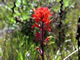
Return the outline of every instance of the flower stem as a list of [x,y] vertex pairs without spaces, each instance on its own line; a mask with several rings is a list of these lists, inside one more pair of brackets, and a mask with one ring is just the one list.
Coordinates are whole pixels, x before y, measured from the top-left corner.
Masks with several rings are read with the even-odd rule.
[[42,41],[41,45],[42,49],[42,54],[41,57],[42,55],[42,60],[44,60],[44,45]]
[[43,38],[44,37],[43,28],[44,23],[42,22],[40,34],[41,36],[41,40],[42,42],[41,43],[42,53],[41,57],[42,55],[42,60],[44,60],[44,49]]

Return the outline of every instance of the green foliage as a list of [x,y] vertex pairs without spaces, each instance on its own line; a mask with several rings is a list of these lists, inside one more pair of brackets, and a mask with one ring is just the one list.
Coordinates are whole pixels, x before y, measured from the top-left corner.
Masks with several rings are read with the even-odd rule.
[[[32,7],[32,6],[29,2],[28,0],[22,0],[24,1],[18,0],[15,2],[15,6],[16,5],[14,8],[14,3],[10,3],[3,8],[4,9],[5,7],[6,11],[5,14],[6,12],[10,14],[6,14],[8,15],[4,17],[8,20],[9,25],[10,24],[15,24],[16,22],[15,17],[18,16],[21,20],[23,23],[26,19],[27,21],[30,17],[30,11]],[[13,11],[14,10],[14,13],[12,13]],[[13,7],[14,9],[12,9]],[[25,2],[26,2],[26,3],[25,4]],[[26,6],[26,4],[27,4],[27,5]]]
[[[41,57],[37,51],[35,49],[36,46],[40,46],[40,42],[36,42],[34,39],[34,37],[33,33],[35,34],[37,32],[35,27],[32,31],[31,29],[31,25],[32,26],[34,22],[32,18],[32,16],[31,18],[33,12],[30,12],[30,10],[40,7],[40,6],[47,7],[50,9],[52,9],[51,12],[55,12],[54,13],[53,17],[50,17],[54,19],[52,23],[51,22],[52,28],[51,26],[51,31],[50,33],[46,32],[44,39],[47,35],[51,35],[49,36],[50,38],[50,42],[49,40],[48,44],[44,44],[46,45],[45,50],[45,60],[47,60],[49,58],[51,60],[63,60],[63,58],[64,58],[74,51],[78,48],[77,44],[77,40],[75,38],[76,33],[77,29],[77,24],[76,24],[78,20],[78,18],[80,15],[80,7],[79,7],[80,5],[79,0],[75,1],[76,0],[63,0],[64,4],[63,5],[63,13],[64,11],[63,16],[64,16],[62,22],[62,37],[63,37],[65,38],[61,40],[63,41],[59,41],[58,35],[59,37],[59,31],[60,31],[58,27],[59,21],[60,19],[58,14],[60,9],[60,5],[59,1],[61,0],[52,1],[54,0],[45,0],[47,1],[41,0],[43,1],[35,0],[16,0],[16,7],[14,9],[14,13],[12,13],[12,9],[14,5],[13,1],[7,1],[7,5],[0,6],[0,30],[1,32],[3,28],[3,31],[3,33],[6,33],[0,35],[0,43],[1,51],[0,56],[2,56],[2,60],[25,60],[29,58],[29,56],[26,55],[29,54],[30,54],[30,58],[32,60],[36,60]],[[70,58],[69,56],[69,59],[76,60],[78,59],[77,53],[73,54]],[[15,18],[15,17],[19,17],[17,18],[22,22],[17,22]],[[4,28],[5,27],[10,28],[8,29],[4,30],[3,27]],[[6,31],[8,30],[9,32]],[[9,30],[10,29],[10,32]],[[77,57],[74,57],[75,56]]]

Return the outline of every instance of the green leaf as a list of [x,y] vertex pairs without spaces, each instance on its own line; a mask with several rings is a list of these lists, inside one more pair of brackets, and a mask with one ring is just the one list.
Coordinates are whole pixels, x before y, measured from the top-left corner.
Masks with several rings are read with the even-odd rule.
[[60,60],[61,56],[59,56],[58,55],[57,60]]
[[23,60],[23,57],[21,52],[19,52],[20,56],[20,60]]
[[56,2],[59,2],[61,0],[56,0]]
[[54,42],[50,42],[50,43],[47,44],[50,45],[54,44]]
[[17,0],[16,5],[18,8],[20,6],[21,2],[21,0]]
[[68,6],[70,1],[68,0],[64,0],[64,7],[67,7]]

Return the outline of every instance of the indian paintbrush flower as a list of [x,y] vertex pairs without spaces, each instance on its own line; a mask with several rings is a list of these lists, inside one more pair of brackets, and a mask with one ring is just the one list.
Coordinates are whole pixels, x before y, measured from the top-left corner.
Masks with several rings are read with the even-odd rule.
[[[41,7],[39,9],[35,8],[37,9],[33,10],[35,13],[34,15],[33,13],[33,18],[34,18],[36,23],[32,26],[32,28],[36,27],[40,28],[39,24],[42,22],[43,22],[45,26],[44,25],[44,30],[48,30],[51,26],[49,26],[49,25],[52,20],[50,20],[50,17],[54,14],[52,13],[51,15],[50,11],[52,10],[49,10],[46,6],[45,8]],[[49,31],[50,31],[50,30],[49,29]]]
[[49,37],[48,37],[44,40],[43,41],[44,35],[46,30],[51,31],[50,27],[51,28],[50,22],[51,24],[52,19],[51,21],[50,18],[53,14],[52,12],[52,14],[50,13],[51,9],[49,11],[48,7],[41,7],[37,9],[36,7],[35,11],[33,8],[34,14],[32,15],[35,21],[34,25],[31,27],[33,29],[35,27],[39,28],[40,32],[36,33],[35,36],[36,41],[40,41],[41,43],[42,50],[38,47],[36,47],[36,48],[41,55],[42,56],[42,60],[44,60],[44,42],[48,43],[47,42],[49,41]]

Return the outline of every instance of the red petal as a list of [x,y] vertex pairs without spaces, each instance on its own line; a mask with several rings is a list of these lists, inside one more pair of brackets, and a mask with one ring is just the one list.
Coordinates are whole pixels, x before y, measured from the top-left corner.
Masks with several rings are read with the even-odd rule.
[[36,27],[40,28],[40,26],[36,24],[34,24],[31,28],[32,30],[35,26]]
[[41,55],[42,55],[42,50],[38,47],[36,47],[36,48]]
[[46,31],[47,30],[45,26],[43,30]]
[[36,33],[36,35],[40,40],[40,33],[38,33],[40,32]]
[[38,15],[37,17],[34,13],[33,15],[33,19],[34,18],[36,23],[39,23],[40,21],[38,17]]
[[33,26],[30,28],[33,29],[35,27]]
[[51,31],[50,27],[51,29],[51,24],[48,28],[47,26],[48,31]]
[[39,8],[40,11],[45,9],[42,7]]
[[49,33],[51,30],[52,29],[48,29]]
[[35,19],[35,22],[38,23],[40,22],[39,19]]
[[49,38],[48,36],[45,40],[45,42],[49,42]]
[[40,28],[40,26],[36,24],[34,24],[34,26]]
[[45,22],[47,21],[47,17],[44,17],[42,21]]
[[47,20],[46,25],[48,26],[50,24],[49,20]]
[[38,19],[38,17],[34,14],[33,13],[33,18],[36,19]]
[[51,28],[51,24],[50,26],[47,27],[50,28]]
[[38,16],[36,17],[40,19],[41,15],[38,9],[35,9],[35,15]]
[[39,41],[38,37],[36,36],[35,35],[35,40],[38,41]]

